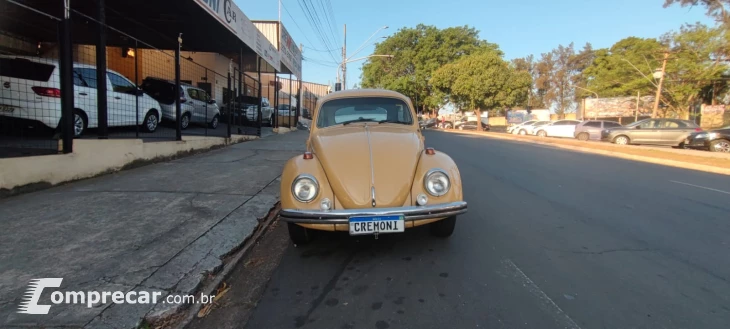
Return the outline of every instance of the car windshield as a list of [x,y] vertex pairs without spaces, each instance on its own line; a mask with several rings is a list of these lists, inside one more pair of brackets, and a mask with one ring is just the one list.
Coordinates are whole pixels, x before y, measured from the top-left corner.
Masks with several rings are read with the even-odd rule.
[[317,120],[317,128],[324,128],[337,125],[348,124],[356,122],[370,122],[404,124],[407,125],[413,124],[413,118],[409,106],[403,101],[397,98],[383,97],[358,97],[356,98],[344,98],[327,101],[321,106]]
[[649,120],[650,119],[645,119],[647,120],[642,120],[631,123],[624,126],[625,127],[634,127],[643,123]]

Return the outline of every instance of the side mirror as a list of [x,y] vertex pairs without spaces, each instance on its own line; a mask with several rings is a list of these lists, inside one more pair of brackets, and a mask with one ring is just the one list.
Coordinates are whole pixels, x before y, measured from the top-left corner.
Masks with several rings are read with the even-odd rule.
[[216,104],[216,100],[214,99],[212,99],[207,102],[210,104]]
[[144,95],[144,91],[143,90],[138,88],[136,91],[136,95],[138,96],[142,96]]
[[637,125],[637,127],[636,125],[634,129],[642,129],[640,125]]

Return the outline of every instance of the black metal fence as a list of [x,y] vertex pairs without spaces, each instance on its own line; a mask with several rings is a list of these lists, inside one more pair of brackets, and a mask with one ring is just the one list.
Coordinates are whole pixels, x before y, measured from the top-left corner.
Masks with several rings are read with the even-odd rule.
[[[236,69],[230,59],[216,52],[187,52],[176,36],[166,36],[169,42],[153,44],[144,41],[145,37],[130,35],[106,23],[104,12],[92,13],[70,8],[67,20],[14,1],[0,0],[0,78],[0,157],[52,154],[72,151],[72,139],[63,136],[89,139],[134,138],[150,141],[179,140],[186,136],[206,136],[229,137],[233,134],[261,136],[261,126],[274,124],[266,114],[262,119],[260,76],[255,78]],[[62,123],[62,105],[64,92],[71,103],[71,122]],[[63,64],[67,64],[68,74],[73,88],[62,88]],[[84,24],[87,30],[75,31],[63,28],[68,21]],[[70,52],[60,51],[66,39]],[[24,25],[34,32],[24,36]],[[70,58],[60,58],[67,53],[72,54]],[[67,38],[63,38],[65,30],[69,32]]]
[[[0,157],[9,157],[54,154],[64,151],[61,141],[61,101],[59,55],[58,48],[61,19],[13,5],[3,0],[0,3],[0,26],[14,26],[13,31],[0,29]],[[40,30],[48,35],[47,42],[40,42],[16,33],[35,24]],[[18,15],[21,11],[24,15],[25,19]]]

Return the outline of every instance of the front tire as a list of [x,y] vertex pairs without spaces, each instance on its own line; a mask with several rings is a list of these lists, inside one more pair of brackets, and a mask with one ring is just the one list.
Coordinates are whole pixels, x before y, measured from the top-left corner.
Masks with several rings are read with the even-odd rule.
[[451,236],[455,228],[456,220],[456,216],[452,216],[430,224],[430,232],[433,236],[445,238]]
[[709,148],[711,152],[719,152],[730,153],[730,141],[725,139],[717,139],[719,140],[715,140],[710,143],[710,148]]
[[216,114],[213,118],[209,124],[209,128],[214,129],[216,129],[218,127],[219,121],[219,115]]
[[537,136],[540,137],[547,137],[547,133],[543,130],[539,130],[541,131],[538,131]]
[[143,124],[143,126],[146,132],[150,133],[155,132],[159,124],[159,118],[155,111],[149,111],[145,117]]
[[626,136],[625,135],[621,135],[614,138],[613,143],[619,145],[627,145],[630,143],[630,139]]
[[312,239],[312,234],[311,230],[296,224],[292,223],[287,223],[290,240],[295,244],[299,245],[303,245],[309,243]]
[[526,130],[523,129],[519,131],[519,135],[526,135]]
[[88,121],[87,117],[85,113],[77,109],[74,109],[73,113],[74,127],[74,138],[77,138],[83,135],[84,131],[87,129],[88,125]]
[[181,117],[181,121],[180,125],[182,130],[184,130],[188,128],[190,124],[190,113],[186,113]]
[[588,133],[587,133],[583,132],[585,133],[580,133],[577,137],[577,139],[582,141],[586,141],[590,138],[589,137]]

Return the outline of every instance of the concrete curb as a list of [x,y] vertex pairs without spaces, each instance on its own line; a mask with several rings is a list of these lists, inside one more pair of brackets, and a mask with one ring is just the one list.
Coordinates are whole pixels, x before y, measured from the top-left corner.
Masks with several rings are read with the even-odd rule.
[[508,135],[504,136],[494,133],[480,133],[460,131],[447,131],[446,132],[456,133],[460,134],[477,135],[492,138],[528,143],[551,146],[569,150],[577,151],[587,153],[599,154],[631,160],[656,164],[680,168],[726,175],[730,175],[730,169],[716,167],[673,160],[629,154],[625,153],[594,149],[589,147],[583,147],[556,143],[544,142],[530,139],[516,138]]
[[[243,246],[239,250],[232,254],[222,269],[216,275],[212,280],[204,284],[195,294],[198,295],[202,294],[213,295],[226,279],[228,279],[231,273],[243,258],[262,237],[265,233],[277,219],[280,211],[280,203],[278,202],[264,221],[262,221],[254,233],[246,239]],[[201,310],[204,305],[200,304],[194,304],[184,312],[184,316],[176,323],[168,327],[174,329],[184,329],[197,317],[197,313]]]

